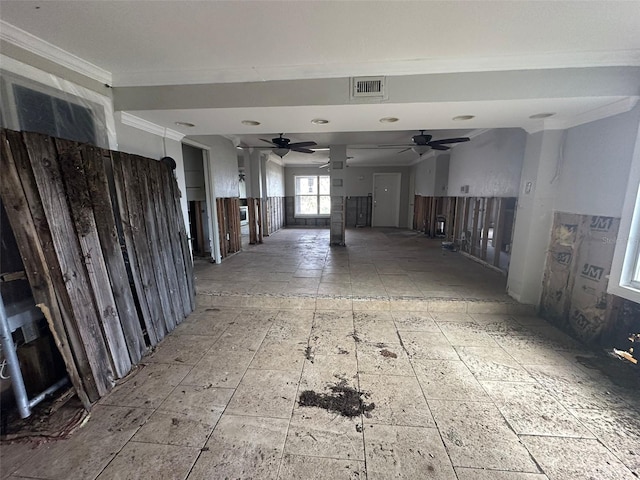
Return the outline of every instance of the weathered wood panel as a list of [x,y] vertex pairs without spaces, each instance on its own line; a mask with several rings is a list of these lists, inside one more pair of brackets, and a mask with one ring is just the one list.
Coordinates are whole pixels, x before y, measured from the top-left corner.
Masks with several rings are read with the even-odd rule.
[[155,346],[164,337],[165,331],[161,320],[160,305],[154,276],[148,271],[150,264],[144,260],[148,254],[148,250],[145,245],[146,241],[141,223],[140,205],[129,169],[126,165],[131,162],[127,153],[112,152],[112,167],[114,178],[114,182],[122,225],[123,236],[126,248],[126,258],[133,282],[134,288],[133,292],[139,306],[148,339],[151,346]]
[[55,143],[62,175],[61,179],[67,192],[74,192],[67,195],[67,201],[77,236],[88,280],[89,293],[93,296],[98,321],[103,333],[115,370],[116,378],[122,378],[131,370],[131,361],[120,322],[118,313],[110,284],[110,280],[100,244],[92,203],[81,154],[81,145],[75,142],[56,138]]
[[76,329],[65,329],[67,313],[60,304],[55,284],[63,285],[60,268],[52,265],[49,260],[56,257],[52,247],[51,235],[47,224],[28,159],[28,155],[18,132],[2,130],[1,137],[0,168],[3,172],[0,184],[0,194],[19,248],[35,301],[45,313],[56,344],[61,354],[71,381],[83,405],[88,409],[91,402],[100,398],[97,389],[83,345]]
[[117,378],[124,377],[148,349],[159,341],[191,312],[195,303],[192,265],[176,180],[166,164],[149,159],[104,150],[75,142],[34,134],[3,131],[0,165],[3,171],[0,192],[21,251],[35,299],[44,313],[73,383],[85,407],[109,391]]
[[90,195],[96,222],[97,230],[104,259],[106,263],[111,287],[131,360],[136,365],[147,350],[147,348],[141,326],[141,320],[138,314],[133,296],[116,226],[116,218],[111,197],[105,166],[111,164],[111,156],[109,151],[88,145],[82,145],[82,154],[84,161],[84,171],[88,182]]
[[69,210],[61,172],[53,139],[43,135],[25,132],[24,139],[31,161],[31,165],[51,232],[53,244],[64,279],[64,287],[70,299],[70,305],[79,335],[83,343],[99,395],[104,395],[113,387],[116,378],[109,350],[105,341],[93,299],[89,280],[83,259],[84,258]]

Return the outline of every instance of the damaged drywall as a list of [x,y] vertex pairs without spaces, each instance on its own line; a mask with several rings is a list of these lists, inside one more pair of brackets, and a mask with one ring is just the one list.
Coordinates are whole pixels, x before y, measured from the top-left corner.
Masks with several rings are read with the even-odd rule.
[[551,240],[546,263],[541,311],[543,315],[587,343],[599,343],[603,332],[610,330],[614,297],[607,293],[607,286],[620,219],[615,217],[583,215],[561,212],[555,212]]

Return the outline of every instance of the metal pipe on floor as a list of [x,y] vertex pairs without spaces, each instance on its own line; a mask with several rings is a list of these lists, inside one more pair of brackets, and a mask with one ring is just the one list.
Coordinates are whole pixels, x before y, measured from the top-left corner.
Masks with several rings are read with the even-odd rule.
[[30,400],[29,401],[29,407],[31,408],[43,401],[46,397],[69,383],[68,377],[65,377],[49,387],[45,390]]
[[15,346],[9,325],[4,303],[0,294],[0,337],[2,349],[5,357],[16,401],[21,418],[26,418],[30,416],[31,412],[28,398],[19,364]]

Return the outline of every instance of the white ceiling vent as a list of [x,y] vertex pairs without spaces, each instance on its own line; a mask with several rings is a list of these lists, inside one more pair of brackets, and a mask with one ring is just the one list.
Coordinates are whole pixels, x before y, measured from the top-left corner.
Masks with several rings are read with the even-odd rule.
[[366,98],[372,99],[376,98],[381,99],[386,98],[386,93],[385,89],[386,85],[386,80],[384,76],[378,76],[374,77],[351,77],[351,99]]

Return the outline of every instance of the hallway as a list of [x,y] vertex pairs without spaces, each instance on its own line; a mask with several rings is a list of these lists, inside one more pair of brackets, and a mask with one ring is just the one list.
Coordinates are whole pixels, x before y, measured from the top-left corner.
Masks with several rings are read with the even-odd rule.
[[625,480],[640,475],[640,424],[637,407],[638,386],[620,385],[590,366],[591,354],[576,342],[510,299],[504,292],[506,277],[456,253],[441,250],[440,242],[403,230],[348,229],[346,247],[328,247],[328,230],[287,229],[278,232],[219,265],[197,262],[198,309],[142,361],[146,364],[94,407],[88,423],[68,439],[39,444],[2,444],[1,478],[18,479],[301,479],[576,480]]

